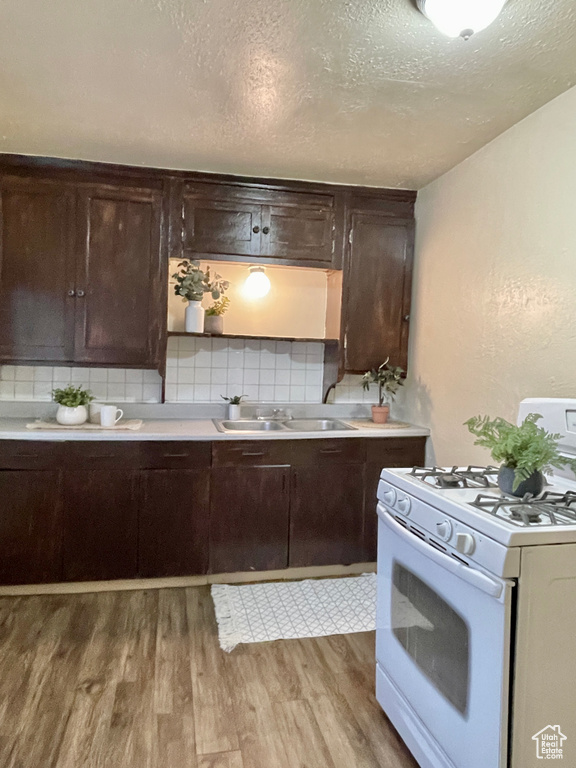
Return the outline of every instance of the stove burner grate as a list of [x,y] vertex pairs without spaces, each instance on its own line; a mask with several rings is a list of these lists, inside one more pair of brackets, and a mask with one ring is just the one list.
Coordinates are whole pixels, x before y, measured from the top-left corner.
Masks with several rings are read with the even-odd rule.
[[572,525],[576,523],[576,493],[571,491],[564,493],[550,492],[546,491],[537,496],[526,495],[522,498],[515,499],[504,495],[498,497],[480,493],[471,505],[496,517],[503,518],[513,524],[525,527],[544,525]]
[[411,470],[410,475],[429,485],[442,489],[461,488],[497,487],[497,481],[498,468],[489,466],[485,467],[471,465],[466,468],[460,468],[455,466],[450,469],[439,467],[415,467]]

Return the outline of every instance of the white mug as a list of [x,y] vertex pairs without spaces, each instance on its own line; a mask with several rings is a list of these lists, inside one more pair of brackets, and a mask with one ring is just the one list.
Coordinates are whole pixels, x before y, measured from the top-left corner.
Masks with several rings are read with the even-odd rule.
[[100,411],[100,422],[103,427],[113,427],[123,416],[123,411],[115,406],[113,405],[102,405]]
[[89,419],[90,423],[97,424],[101,424],[100,412],[104,404],[97,402],[91,402],[89,406]]

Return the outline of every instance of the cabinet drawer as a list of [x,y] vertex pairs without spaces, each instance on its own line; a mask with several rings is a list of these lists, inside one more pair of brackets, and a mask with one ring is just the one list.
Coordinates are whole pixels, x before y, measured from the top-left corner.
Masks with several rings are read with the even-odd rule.
[[214,442],[212,456],[213,466],[236,466],[275,465],[288,465],[291,461],[291,441],[280,440],[276,441],[264,440],[257,441],[229,441]]
[[66,460],[69,467],[74,469],[109,470],[138,469],[140,465],[139,443],[115,441],[105,441],[67,442],[66,447]]
[[31,470],[56,469],[61,467],[64,443],[60,442],[32,440],[2,440],[0,444],[0,469],[25,470]]
[[410,438],[399,438],[367,439],[367,463],[380,465],[382,467],[401,467],[424,466],[426,437],[412,437]]
[[316,465],[326,463],[363,464],[365,460],[365,441],[361,439],[322,438],[324,439],[304,440],[294,442],[292,464],[297,465]]
[[142,442],[140,445],[141,467],[147,469],[192,469],[209,468],[211,463],[211,442],[165,441],[157,442]]

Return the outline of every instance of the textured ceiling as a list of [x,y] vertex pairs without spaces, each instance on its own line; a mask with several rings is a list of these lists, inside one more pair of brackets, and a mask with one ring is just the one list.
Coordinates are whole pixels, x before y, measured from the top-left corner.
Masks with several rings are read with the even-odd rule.
[[576,83],[576,5],[573,0],[510,0],[496,23],[469,41],[446,39],[406,0],[48,0],[0,0],[0,151],[47,155],[187,169],[311,179],[335,182],[418,188],[443,173],[517,121]]

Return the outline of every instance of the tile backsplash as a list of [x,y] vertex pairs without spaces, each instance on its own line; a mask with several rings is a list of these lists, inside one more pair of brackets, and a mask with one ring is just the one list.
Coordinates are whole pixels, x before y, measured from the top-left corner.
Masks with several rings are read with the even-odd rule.
[[324,345],[320,342],[297,342],[183,337],[169,337],[167,356],[166,402],[222,402],[221,395],[228,396],[246,394],[249,401],[306,403],[322,401],[322,389]]
[[[246,394],[248,401],[271,403],[321,403],[322,395],[324,345],[320,342],[298,342],[182,337],[169,337],[167,354],[166,401],[173,403],[222,403],[221,395]],[[97,399],[102,401],[158,403],[161,399],[161,378],[156,371],[131,369],[46,366],[20,366],[0,365],[0,401],[50,401],[52,388],[63,388],[71,383],[89,388]],[[367,393],[361,389],[361,376],[346,375],[329,399],[336,403],[373,403],[377,398],[376,388]]]

